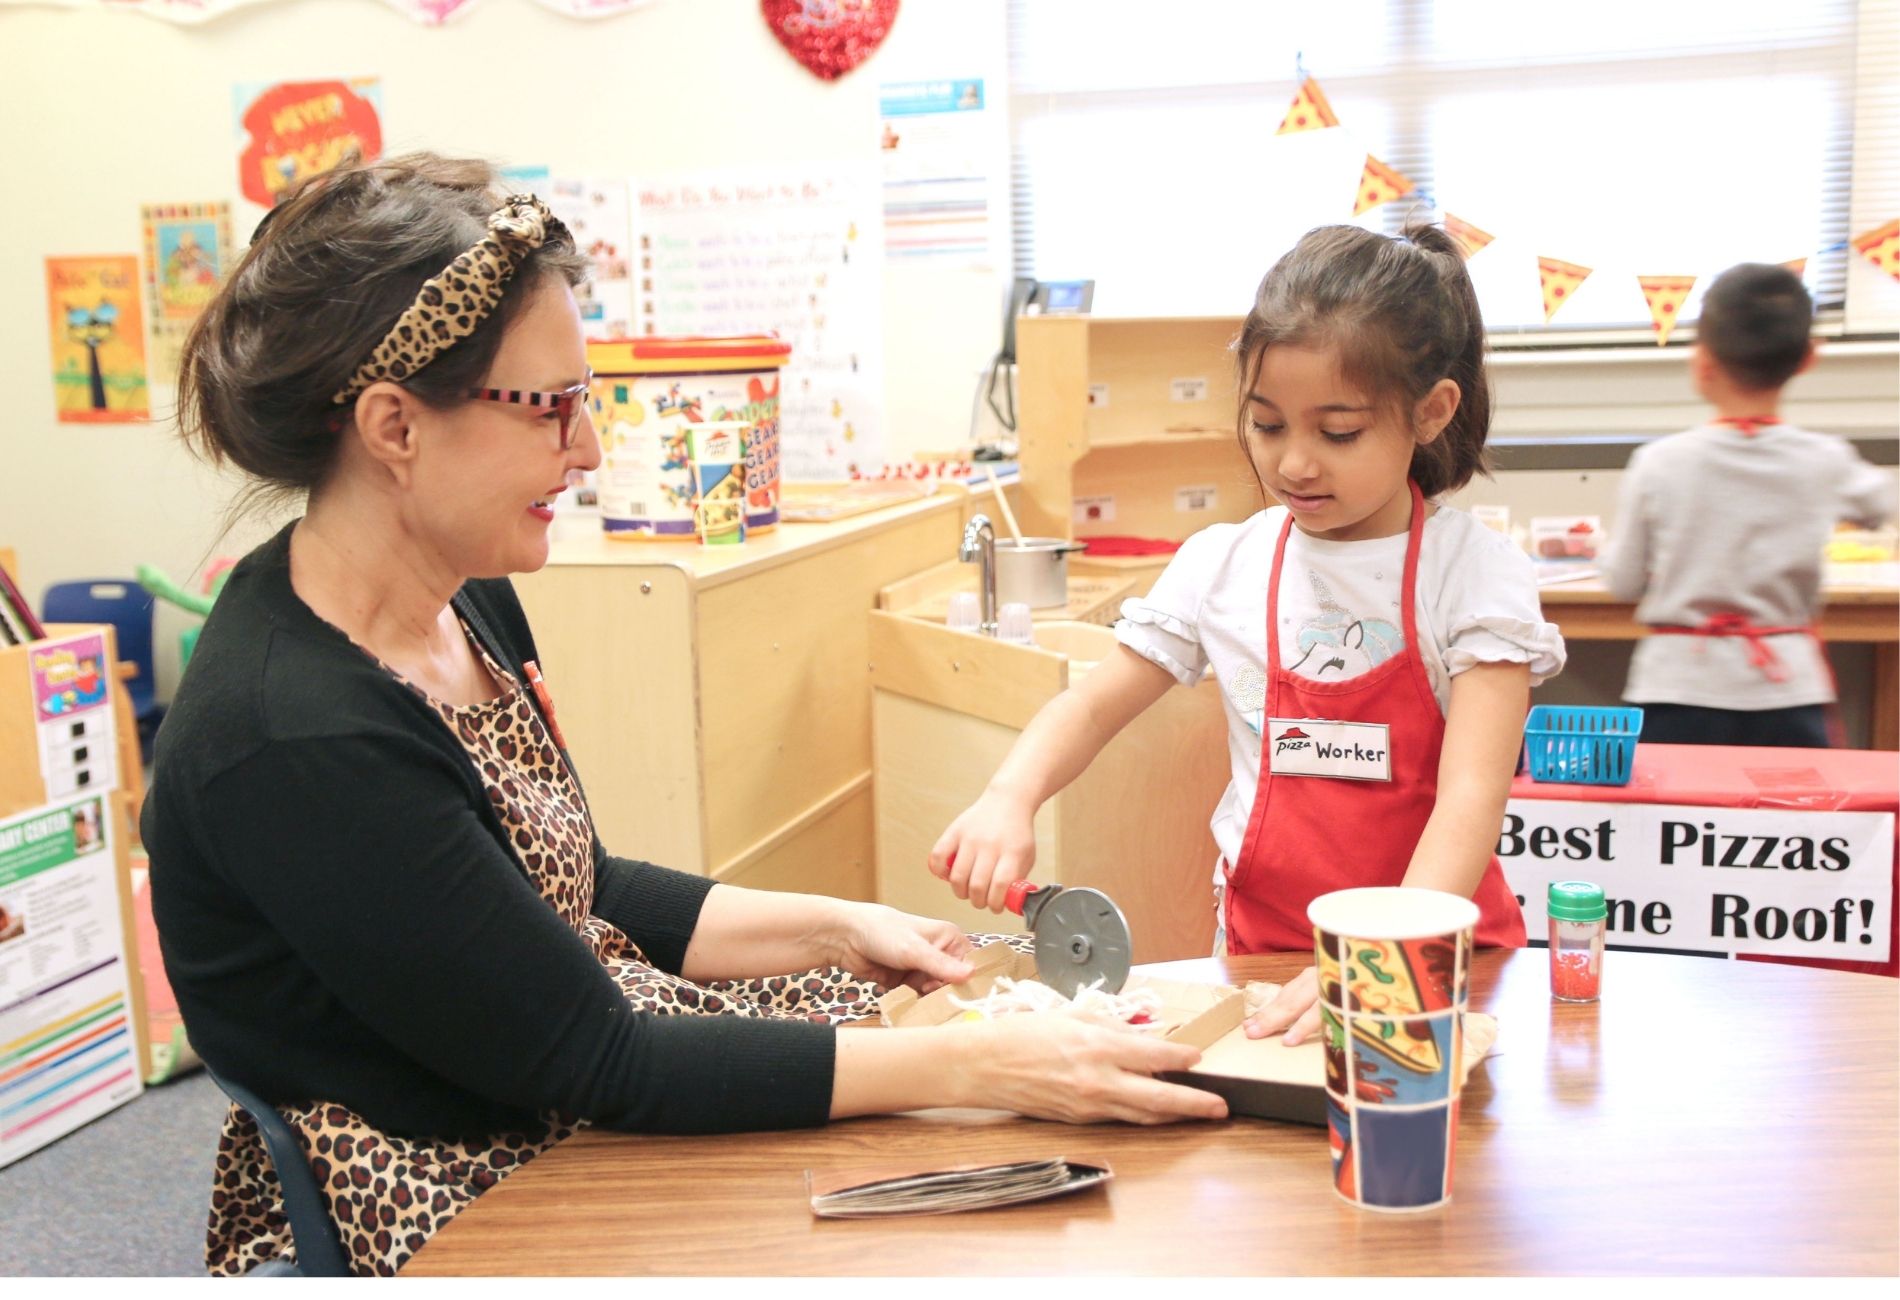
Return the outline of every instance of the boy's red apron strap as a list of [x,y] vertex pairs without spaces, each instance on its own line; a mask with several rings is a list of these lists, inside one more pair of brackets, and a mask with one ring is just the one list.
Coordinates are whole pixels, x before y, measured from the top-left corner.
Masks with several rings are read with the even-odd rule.
[[1747,641],[1749,662],[1763,673],[1769,681],[1779,683],[1789,679],[1789,670],[1766,639],[1771,636],[1793,634],[1817,635],[1813,626],[1763,626],[1755,624],[1744,614],[1736,611],[1712,615],[1699,626],[1656,625],[1651,629],[1654,633],[1664,635],[1689,635],[1705,637],[1741,637]]
[[1717,637],[1739,636],[1747,639],[1749,660],[1769,681],[1779,683],[1789,679],[1790,671],[1765,638],[1778,635],[1805,634],[1814,639],[1835,700],[1826,706],[1826,722],[1830,745],[1835,748],[1846,748],[1846,733],[1839,709],[1838,684],[1817,629],[1813,626],[1762,626],[1752,623],[1746,615],[1735,611],[1710,616],[1700,627],[1657,625],[1649,629],[1654,634]]
[[1775,427],[1783,422],[1777,417],[1770,415],[1761,416],[1734,416],[1718,417],[1710,422],[1717,425],[1726,425],[1738,429],[1744,436],[1752,438],[1758,435],[1763,429]]

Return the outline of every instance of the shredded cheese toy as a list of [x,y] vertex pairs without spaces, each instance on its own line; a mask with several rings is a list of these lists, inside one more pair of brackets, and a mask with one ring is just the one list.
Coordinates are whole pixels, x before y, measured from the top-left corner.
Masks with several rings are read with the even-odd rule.
[[1047,1012],[1062,1014],[1108,1027],[1148,1033],[1158,1032],[1166,1027],[1158,1017],[1163,1005],[1160,997],[1151,990],[1137,989],[1120,994],[1107,992],[1100,979],[1079,989],[1072,1000],[1037,980],[1016,980],[999,975],[987,996],[971,1000],[950,995],[950,1002],[962,1011],[964,1020],[988,1020],[1003,1015],[1030,1012]]

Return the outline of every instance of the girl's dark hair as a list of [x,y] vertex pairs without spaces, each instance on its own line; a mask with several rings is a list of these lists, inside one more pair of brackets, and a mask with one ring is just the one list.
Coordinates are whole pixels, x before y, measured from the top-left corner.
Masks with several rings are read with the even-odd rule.
[[[214,464],[233,463],[255,480],[239,509],[257,496],[296,496],[318,487],[334,467],[350,411],[331,402],[416,296],[422,285],[480,239],[504,196],[496,170],[485,161],[415,153],[371,163],[349,162],[298,185],[260,224],[248,250],[186,338],[178,381],[180,427],[187,444]],[[563,231],[523,258],[499,305],[474,331],[403,383],[431,406],[452,407],[486,375],[511,320],[544,276],[557,276],[572,286],[584,282],[588,264]]]
[[1266,348],[1278,343],[1335,349],[1343,377],[1377,402],[1390,402],[1409,423],[1413,406],[1442,378],[1458,384],[1462,396],[1452,420],[1435,440],[1414,450],[1410,472],[1427,498],[1461,487],[1476,474],[1489,474],[1485,450],[1492,404],[1484,360],[1485,338],[1481,314],[1459,244],[1439,226],[1411,225],[1396,239],[1352,225],[1323,226],[1307,233],[1264,277],[1235,345],[1240,383],[1239,435],[1245,449],[1248,401]]

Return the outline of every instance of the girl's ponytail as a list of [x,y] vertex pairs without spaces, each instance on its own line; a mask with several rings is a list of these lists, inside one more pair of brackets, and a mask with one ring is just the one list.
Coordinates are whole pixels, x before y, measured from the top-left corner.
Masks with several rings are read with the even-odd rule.
[[1450,365],[1444,376],[1459,384],[1461,400],[1449,424],[1433,442],[1415,450],[1412,473],[1428,498],[1462,486],[1477,474],[1490,475],[1486,445],[1491,415],[1491,396],[1485,360],[1486,341],[1480,305],[1466,266],[1464,248],[1440,225],[1420,224],[1408,226],[1402,237],[1427,255],[1441,285],[1445,306],[1441,336]]

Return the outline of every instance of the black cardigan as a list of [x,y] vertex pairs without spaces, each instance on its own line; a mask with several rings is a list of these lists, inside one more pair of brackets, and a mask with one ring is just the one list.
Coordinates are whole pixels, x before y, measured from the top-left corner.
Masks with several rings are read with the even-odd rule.
[[[243,559],[222,590],[156,742],[155,774],[141,820],[161,949],[194,1049],[215,1069],[273,1102],[336,1101],[390,1133],[466,1136],[523,1128],[539,1110],[557,1110],[621,1130],[682,1133],[815,1126],[828,1117],[836,1041],[830,1028],[801,1021],[636,1013],[587,946],[536,893],[512,854],[473,765],[439,716],[297,597],[289,579],[291,525]],[[711,882],[688,874],[608,856],[595,838],[595,913],[624,930],[657,964],[677,972]],[[517,673],[537,652],[510,582],[469,581],[454,602],[496,660]]]

